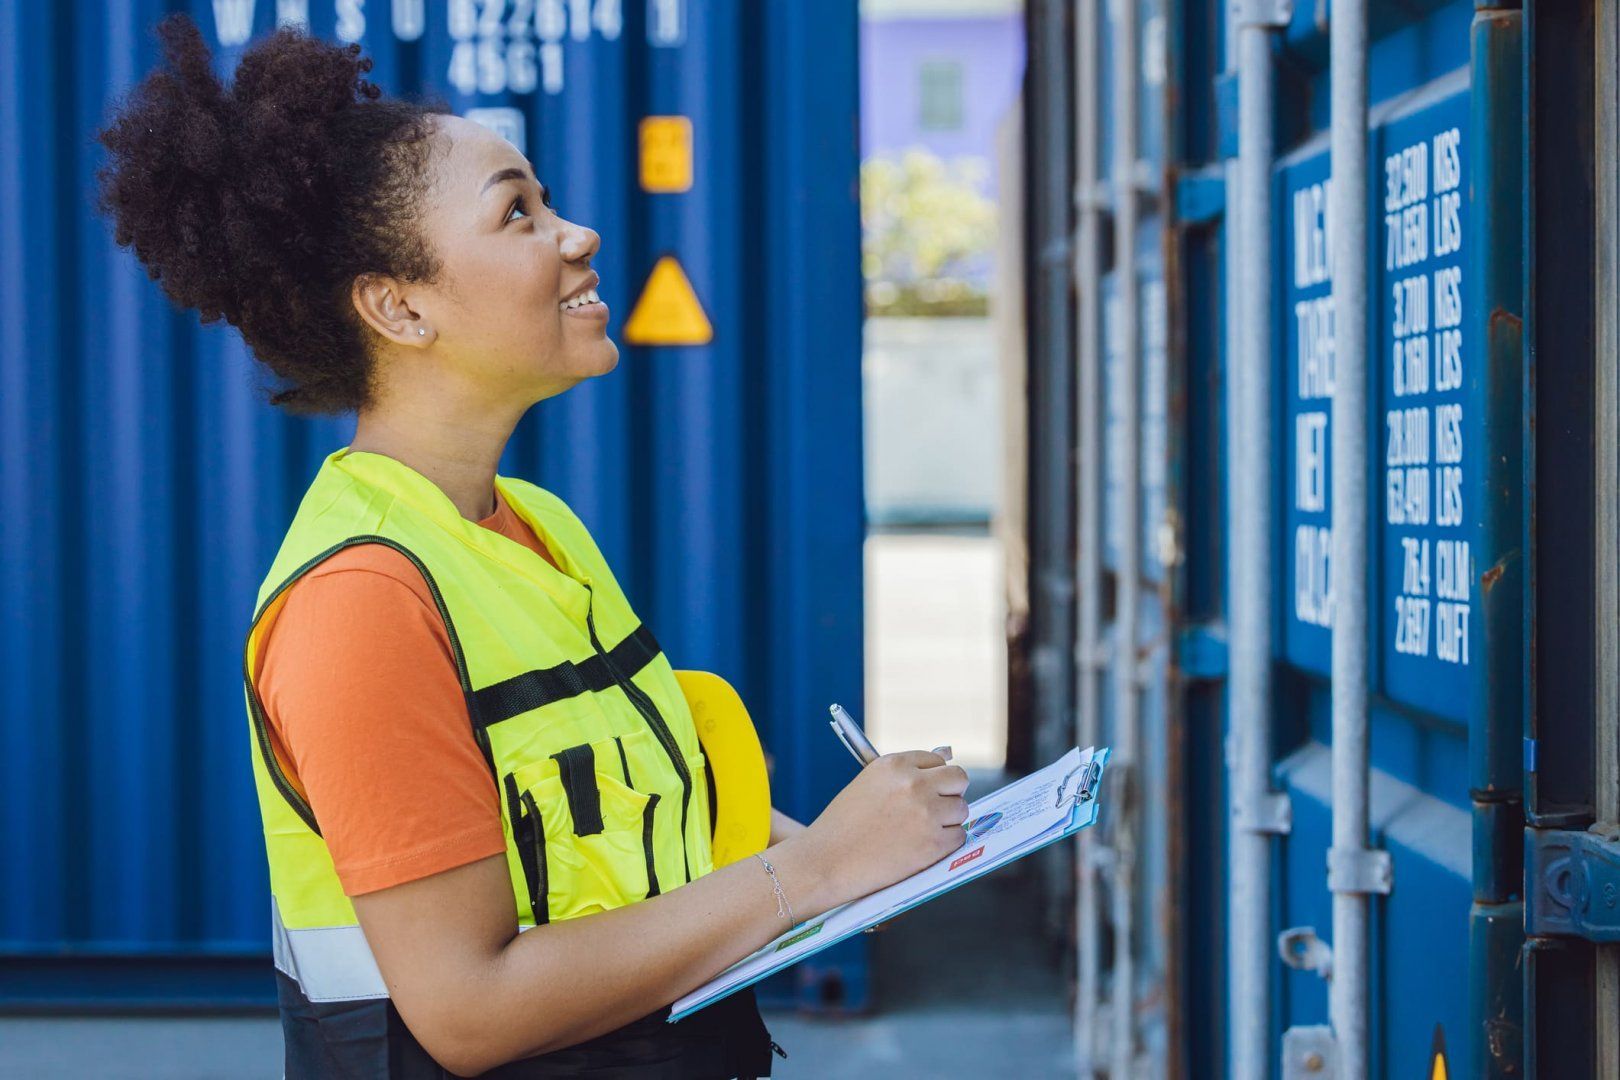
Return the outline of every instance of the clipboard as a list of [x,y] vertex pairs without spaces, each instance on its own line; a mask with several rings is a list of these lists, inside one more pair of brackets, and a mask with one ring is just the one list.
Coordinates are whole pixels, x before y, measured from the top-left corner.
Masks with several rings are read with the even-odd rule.
[[672,1004],[668,1022],[674,1022],[825,949],[1094,824],[1100,812],[1100,785],[1110,752],[1105,748],[1072,749],[1044,768],[970,803],[963,844],[950,854],[911,877],[798,924]]

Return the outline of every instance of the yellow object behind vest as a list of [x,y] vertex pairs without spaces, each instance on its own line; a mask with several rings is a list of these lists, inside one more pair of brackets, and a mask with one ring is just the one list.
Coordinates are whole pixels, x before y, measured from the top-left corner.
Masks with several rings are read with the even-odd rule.
[[715,796],[712,848],[712,866],[718,868],[765,850],[769,842],[771,815],[769,783],[763,750],[747,709],[734,688],[720,676],[708,672],[677,670],[673,673],[686,699],[714,782]]

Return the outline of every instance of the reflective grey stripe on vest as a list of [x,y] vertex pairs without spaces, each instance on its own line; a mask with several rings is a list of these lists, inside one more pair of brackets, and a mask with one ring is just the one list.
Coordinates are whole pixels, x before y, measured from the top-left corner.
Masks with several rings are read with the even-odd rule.
[[276,968],[294,980],[308,1000],[316,1003],[384,998],[388,996],[386,987],[362,930],[358,925],[289,930],[283,924],[278,907],[272,898],[273,953]]
[[[272,926],[274,966],[295,981],[307,1000],[316,1003],[387,998],[386,986],[361,928],[357,925],[290,930],[284,926],[276,902],[272,897]],[[519,932],[534,929],[533,924],[519,924]]]

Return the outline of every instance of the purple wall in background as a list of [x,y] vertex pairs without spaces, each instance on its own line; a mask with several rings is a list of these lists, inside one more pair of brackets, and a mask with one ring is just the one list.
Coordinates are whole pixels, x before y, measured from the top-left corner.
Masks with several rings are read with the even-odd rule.
[[[945,158],[972,156],[993,159],[995,130],[1016,101],[1024,69],[1025,54],[1023,17],[1017,13],[991,17],[915,19],[862,19],[860,48],[861,86],[861,151],[864,158],[922,146]],[[921,67],[930,61],[957,61],[962,69],[962,125],[957,131],[925,130],[921,122]],[[993,190],[994,178],[991,173],[986,182]]]

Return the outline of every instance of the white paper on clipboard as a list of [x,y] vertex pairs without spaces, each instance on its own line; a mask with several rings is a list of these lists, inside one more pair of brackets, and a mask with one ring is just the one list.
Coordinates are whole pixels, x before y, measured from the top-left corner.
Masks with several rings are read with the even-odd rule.
[[671,1023],[817,952],[1094,823],[1099,812],[1098,790],[1110,749],[1073,749],[1041,770],[970,803],[965,841],[957,850],[912,877],[799,924],[674,1003],[669,1019]]

